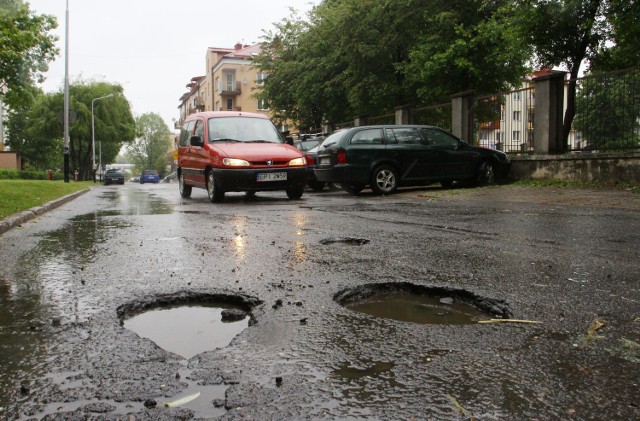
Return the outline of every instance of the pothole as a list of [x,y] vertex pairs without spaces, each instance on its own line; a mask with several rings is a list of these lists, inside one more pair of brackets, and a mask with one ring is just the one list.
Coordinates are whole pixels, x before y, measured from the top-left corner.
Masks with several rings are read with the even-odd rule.
[[367,244],[371,241],[367,239],[356,238],[350,237],[341,237],[339,238],[328,238],[320,240],[320,244],[327,245],[338,243],[343,244],[360,246]]
[[492,318],[508,318],[510,314],[507,304],[503,301],[480,297],[468,291],[438,287],[429,287],[406,283],[386,283],[382,284],[370,284],[342,291],[334,297],[337,302],[348,309],[377,317],[421,324],[474,324],[481,320]]
[[218,295],[212,296],[190,296],[179,295],[170,297],[164,297],[155,301],[140,302],[121,307],[118,311],[123,326],[144,338],[148,338],[165,350],[176,354],[188,359],[203,352],[227,347],[235,337],[251,324],[250,309],[261,302],[243,297]]

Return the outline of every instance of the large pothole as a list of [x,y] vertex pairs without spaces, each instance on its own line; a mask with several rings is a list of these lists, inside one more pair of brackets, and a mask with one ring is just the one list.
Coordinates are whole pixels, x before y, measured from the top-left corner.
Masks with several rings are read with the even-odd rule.
[[214,295],[188,294],[177,294],[133,303],[120,307],[118,312],[122,325],[140,336],[151,340],[163,349],[188,359],[200,353],[226,347],[239,334],[252,323],[250,311],[254,306],[260,304],[259,300],[240,296],[219,294]]
[[377,317],[422,324],[474,324],[481,320],[492,318],[507,318],[511,316],[508,306],[504,301],[482,297],[465,290],[436,287],[421,286],[409,283],[382,283],[380,284],[369,284],[344,290],[334,296],[334,300],[348,309]]

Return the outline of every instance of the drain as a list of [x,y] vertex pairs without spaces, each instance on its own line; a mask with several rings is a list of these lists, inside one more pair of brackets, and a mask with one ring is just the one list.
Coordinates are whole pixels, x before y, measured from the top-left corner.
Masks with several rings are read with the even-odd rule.
[[207,296],[211,299],[206,299],[202,296],[193,296],[177,295],[169,297],[163,297],[155,301],[136,302],[120,308],[118,312],[124,327],[134,332],[141,337],[150,339],[160,347],[188,359],[200,353],[226,347],[239,334],[252,323],[248,311],[260,301],[234,296]]
[[436,287],[427,287],[406,283],[387,283],[383,284],[371,284],[343,291],[334,297],[336,301],[348,309],[377,317],[421,324],[474,324],[481,320],[498,317],[509,317],[508,306],[502,301],[483,298],[464,290],[459,290]]

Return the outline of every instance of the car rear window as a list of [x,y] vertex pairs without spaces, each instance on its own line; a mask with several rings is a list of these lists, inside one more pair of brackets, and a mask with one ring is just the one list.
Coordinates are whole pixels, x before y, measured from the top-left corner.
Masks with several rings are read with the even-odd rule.
[[157,171],[153,170],[145,170],[144,173],[144,175],[157,175]]

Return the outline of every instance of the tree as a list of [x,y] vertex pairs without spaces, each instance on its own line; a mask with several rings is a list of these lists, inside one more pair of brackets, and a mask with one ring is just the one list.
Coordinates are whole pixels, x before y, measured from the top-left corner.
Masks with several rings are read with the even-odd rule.
[[29,9],[29,5],[20,0],[0,0],[0,102],[5,102],[10,108],[14,106],[13,101],[21,99],[19,94],[24,90],[29,89],[36,82],[42,81],[43,75],[48,70],[48,63],[54,59],[58,52],[54,45],[58,38],[49,32],[58,27],[55,17],[47,15],[36,15]]
[[520,11],[518,26],[523,38],[527,39],[534,50],[536,63],[543,67],[561,66],[567,69],[569,73],[569,80],[567,92],[567,105],[563,125],[563,141],[564,149],[568,150],[568,140],[575,114],[576,80],[579,76],[581,67],[585,61],[591,60],[610,37],[610,26],[607,20],[607,11],[610,4],[609,0],[519,0],[517,5]]
[[425,0],[325,0],[311,11],[305,21],[295,15],[274,26],[275,30],[266,34],[263,51],[256,61],[256,65],[269,75],[267,82],[257,95],[260,99],[268,99],[276,117],[291,119],[302,125],[320,125],[323,121],[340,122],[351,120],[354,115],[377,115],[387,113],[399,105],[416,104],[432,104],[436,101],[448,100],[450,95],[469,89],[490,93],[520,81],[529,70],[525,65],[528,55],[527,47],[509,26],[509,1]]
[[611,31],[608,43],[601,44],[590,64],[590,71],[594,72],[618,70],[638,66],[640,66],[640,54],[637,53],[640,49],[640,3],[636,0],[632,1],[626,0],[610,0],[606,15]]
[[167,161],[167,153],[171,146],[170,131],[166,124],[160,115],[155,113],[146,113],[136,118],[136,139],[128,148],[127,154],[131,162],[141,171],[145,169],[156,169],[161,176],[166,175]]
[[[128,101],[122,94],[123,89],[121,85],[104,82],[86,82],[79,80],[69,86],[71,123],[69,132],[70,140],[70,160],[71,168],[78,169],[80,180],[87,180],[92,178],[93,151],[92,146],[92,121],[91,104],[94,99],[113,93],[113,97],[95,103],[94,109],[95,131],[95,141],[101,145],[103,163],[113,162],[123,145],[132,141],[135,135],[135,124]],[[13,131],[9,137],[12,150],[20,152],[26,160],[40,168],[40,154],[49,155],[61,149],[63,140],[64,93],[60,91],[39,96],[28,113],[25,125],[22,130]],[[46,165],[58,158],[47,156]]]

